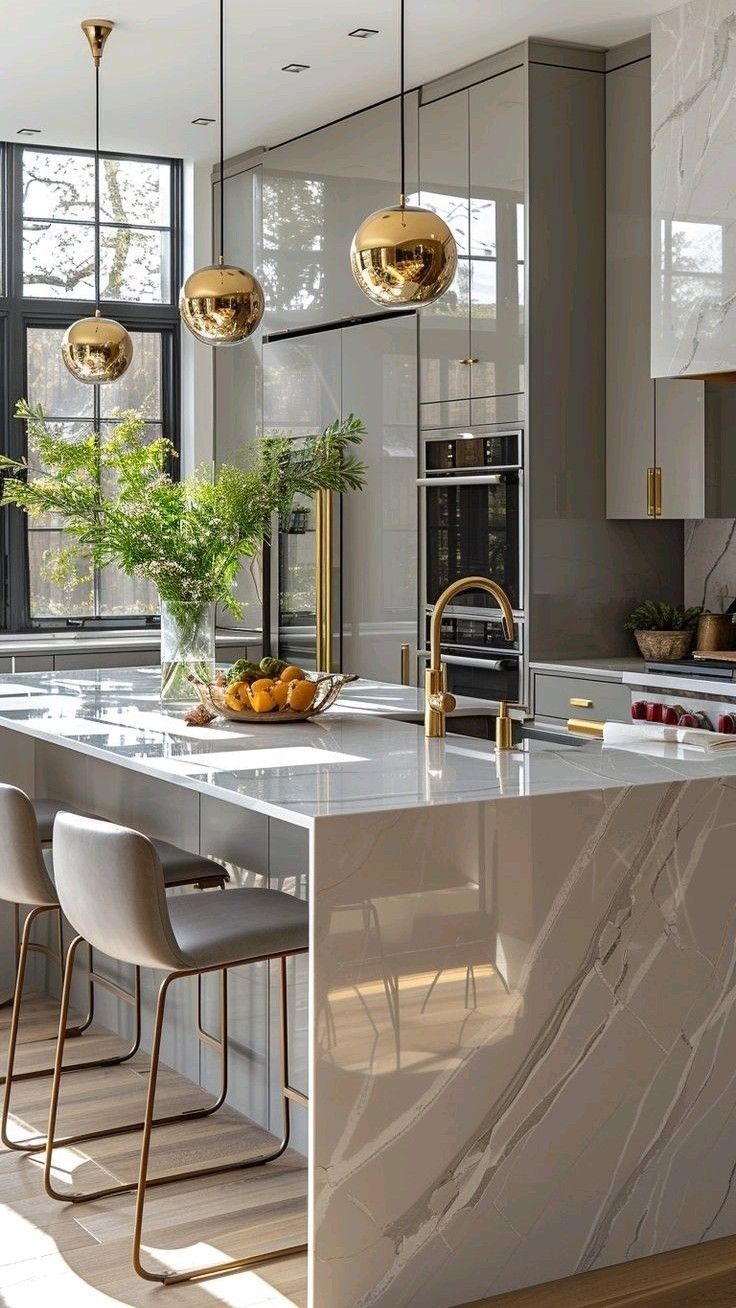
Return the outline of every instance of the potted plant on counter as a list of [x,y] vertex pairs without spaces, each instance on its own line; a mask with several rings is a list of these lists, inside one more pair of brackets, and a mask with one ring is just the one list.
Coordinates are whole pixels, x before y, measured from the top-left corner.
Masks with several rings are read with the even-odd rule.
[[148,439],[145,420],[133,412],[125,413],[104,442],[94,430],[73,440],[46,419],[42,408],[19,401],[14,415],[28,424],[28,458],[0,456],[1,504],[15,504],[31,517],[52,514],[60,518],[74,545],[46,553],[45,573],[59,584],[77,585],[82,571],[114,564],[127,575],[153,582],[161,600],[161,699],[180,700],[196,698],[187,676],[192,672],[209,681],[214,673],[215,606],[219,603],[238,619],[244,613],[233,592],[242,560],[254,557],[269,536],[273,520],[287,518],[296,495],[311,498],[320,491],[344,492],[362,488],[366,469],[353,452],[365,429],[361,420],[353,415],[297,442],[285,436],[264,437],[254,445],[250,460],[242,466],[222,464],[214,477],[202,468],[180,481],[170,475],[176,453],[167,438]]
[[688,608],[647,600],[635,609],[624,624],[626,630],[632,631],[642,656],[653,661],[676,661],[687,657],[691,651],[698,619],[702,611],[700,607]]

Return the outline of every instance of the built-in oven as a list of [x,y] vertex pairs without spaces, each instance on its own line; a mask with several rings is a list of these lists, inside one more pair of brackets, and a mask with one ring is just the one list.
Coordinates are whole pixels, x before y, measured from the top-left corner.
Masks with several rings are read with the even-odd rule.
[[[446,611],[442,621],[441,634],[441,648],[443,661],[447,668],[448,688],[454,695],[463,695],[496,701],[505,700],[516,702],[520,700],[524,623],[518,621],[514,641],[507,641],[500,618],[481,615],[450,614]],[[428,612],[425,616],[425,643],[420,655],[420,684],[423,684],[423,673],[429,661],[431,616]]]
[[[466,576],[484,575],[501,584],[516,611],[522,610],[523,546],[523,431],[477,427],[467,431],[451,430],[427,431],[422,434],[421,517],[422,536],[423,596],[425,608],[430,608],[448,585]],[[469,591],[457,597],[452,609],[492,610],[499,608],[493,597],[483,591]]]

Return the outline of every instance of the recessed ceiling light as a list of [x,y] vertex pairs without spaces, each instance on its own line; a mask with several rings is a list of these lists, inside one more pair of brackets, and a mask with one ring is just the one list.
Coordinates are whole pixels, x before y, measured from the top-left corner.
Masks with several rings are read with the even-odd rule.
[[215,118],[202,116],[191,120],[192,125],[200,125],[204,126],[213,124],[216,120]]
[[298,63],[291,63],[282,67],[282,71],[293,73],[299,73],[309,69],[310,65]]
[[372,29],[364,27],[359,27],[349,32],[348,35],[359,39],[366,39],[380,33],[378,29]]
[[29,127],[25,127],[17,130],[17,135],[26,136],[32,136],[41,133],[42,129],[31,128]]

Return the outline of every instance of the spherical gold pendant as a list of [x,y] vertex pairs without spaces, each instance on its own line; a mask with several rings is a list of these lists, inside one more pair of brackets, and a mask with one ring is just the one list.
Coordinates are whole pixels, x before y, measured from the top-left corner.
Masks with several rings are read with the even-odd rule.
[[383,307],[405,304],[428,304],[440,297],[452,283],[457,269],[457,249],[453,235],[444,220],[430,210],[420,207],[399,205],[374,212],[363,222],[356,233],[351,246],[351,267],[357,284],[366,296]]
[[261,285],[255,276],[243,269],[228,265],[210,265],[198,269],[188,277],[180,293],[179,306],[181,317],[188,328],[199,340],[214,346],[235,344],[249,337],[258,327],[264,312],[264,295]]
[[133,345],[128,331],[117,321],[100,316],[99,312],[95,316],[76,321],[65,332],[61,345],[62,358],[69,372],[79,381],[91,384],[102,384],[118,380],[125,373],[133,358]]

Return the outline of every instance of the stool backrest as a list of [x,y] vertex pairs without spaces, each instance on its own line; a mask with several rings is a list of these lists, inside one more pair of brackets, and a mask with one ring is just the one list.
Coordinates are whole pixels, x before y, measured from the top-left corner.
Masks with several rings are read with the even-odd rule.
[[173,970],[186,965],[177,947],[169,919],[162,868],[158,854],[147,836],[129,828],[64,812],[56,816],[53,837],[53,851],[56,887],[63,912],[75,930],[93,946],[114,959],[131,964]]
[[35,906],[52,905],[58,903],[55,889],[46,869],[33,805],[28,796],[19,788],[0,783],[0,899],[15,903]]

